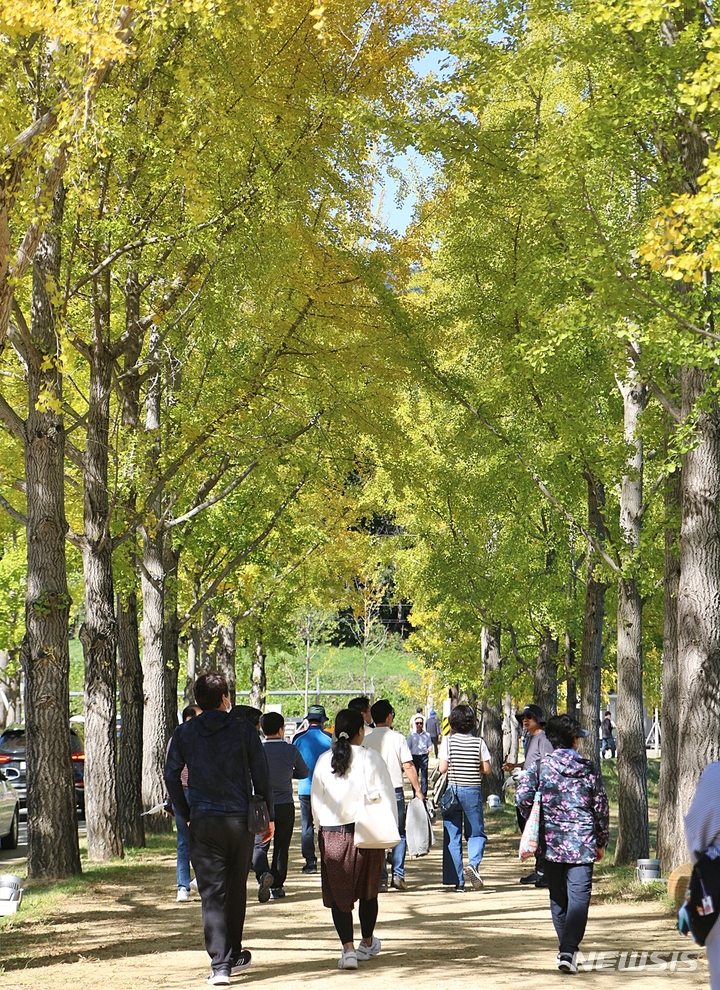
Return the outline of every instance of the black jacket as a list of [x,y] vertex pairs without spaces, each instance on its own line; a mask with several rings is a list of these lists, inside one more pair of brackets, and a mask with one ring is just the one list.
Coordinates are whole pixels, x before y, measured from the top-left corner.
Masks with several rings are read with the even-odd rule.
[[[243,757],[242,738],[244,735],[253,787],[256,794],[262,795],[266,800],[271,820],[274,820],[273,797],[266,758],[256,729],[245,719],[240,720],[226,712],[213,709],[202,713],[177,727],[171,741],[165,767],[165,781],[172,804],[178,813],[190,820],[200,817],[246,815],[248,810],[248,798]],[[187,800],[180,779],[181,770],[186,764],[188,768],[188,796]]]

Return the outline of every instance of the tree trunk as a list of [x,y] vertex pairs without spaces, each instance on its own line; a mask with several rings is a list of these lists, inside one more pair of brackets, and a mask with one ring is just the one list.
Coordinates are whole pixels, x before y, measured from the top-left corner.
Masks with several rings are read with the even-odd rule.
[[266,700],[266,675],[265,664],[266,656],[261,633],[256,640],[253,657],[251,676],[251,689],[248,705],[264,711]]
[[[162,547],[163,533],[152,533],[143,527],[142,533],[143,555],[141,574],[143,613],[141,628],[143,647],[144,714],[143,719],[143,802],[146,810],[165,801],[165,789],[163,776],[168,736],[167,696],[163,648],[164,640],[164,571]],[[146,817],[146,828],[152,832],[168,832],[172,830],[172,820],[161,812]]]
[[491,774],[482,776],[482,791],[484,800],[491,794],[501,796],[504,779],[504,773],[502,769],[503,757],[503,738],[502,709],[500,703],[489,704],[487,694],[493,691],[493,673],[498,671],[501,665],[500,650],[500,631],[498,627],[490,630],[483,625],[481,632],[484,695],[481,704],[481,719],[480,732],[491,754]]
[[575,646],[569,629],[565,628],[565,660],[566,682],[566,712],[573,717],[577,717],[577,684],[575,674]]
[[512,700],[510,693],[505,693],[503,704],[503,747],[507,762],[516,763],[519,749],[519,727],[516,716],[517,712]]
[[[226,677],[230,692],[231,701],[235,705],[236,697],[236,657],[235,622],[232,618],[226,623],[218,622],[214,606],[208,605],[203,611],[203,665],[205,670],[217,670]],[[263,679],[263,698],[265,688]]]
[[642,674],[642,602],[637,582],[640,565],[639,552],[642,523],[643,469],[643,447],[639,429],[639,420],[647,401],[646,388],[638,379],[634,365],[629,365],[626,382],[618,382],[624,401],[624,438],[630,452],[627,462],[627,473],[623,476],[620,501],[620,526],[624,541],[623,572],[618,585],[617,659],[618,803],[618,833],[615,857],[615,865],[634,865],[638,858],[646,858],[649,853],[649,835]]
[[85,619],[78,635],[83,645],[85,669],[85,811],[89,859],[101,861],[121,856],[123,851],[116,788],[116,631],[108,490],[108,455],[111,377],[113,362],[105,347],[109,332],[110,302],[110,268],[95,286],[95,334],[90,350],[89,403],[87,417],[87,445],[83,460],[84,534],[82,549],[85,590]]
[[678,810],[678,736],[679,732],[678,659],[678,590],[680,574],[680,562],[678,552],[678,527],[681,498],[681,474],[677,470],[665,480],[665,507],[666,513],[665,536],[663,649],[661,727],[661,763],[659,787],[657,851],[663,873],[668,874],[677,866],[685,862],[685,846],[683,822]]
[[199,675],[197,668],[197,661],[201,651],[200,630],[194,623],[189,629],[187,653],[187,674],[184,695],[184,705],[186,707],[195,703],[194,688],[195,681]]
[[180,548],[175,548],[172,544],[170,533],[165,533],[163,546],[165,578],[163,650],[165,670],[165,677],[167,722],[167,734],[169,739],[179,723],[178,701],[179,649],[180,622],[177,607],[177,580]]
[[[580,724],[590,732],[590,736],[579,741],[579,751],[600,767],[599,717],[601,700],[601,672],[603,647],[602,643],[605,615],[605,596],[607,584],[596,580],[598,561],[592,546],[588,545],[585,602],[580,667]],[[589,472],[585,474],[588,487],[588,531],[596,537],[598,543],[603,544],[605,540],[605,531],[602,514],[605,502],[604,489]]]
[[19,655],[19,649],[0,650],[0,727],[6,727],[21,720],[20,694],[21,696],[20,672],[16,665]]
[[142,784],[143,760],[143,676],[138,637],[137,604],[136,593],[131,592],[124,606],[119,595],[117,600],[119,684],[121,727],[119,748],[118,783],[118,802],[123,842],[126,847],[145,847]]
[[550,630],[546,629],[540,644],[534,677],[534,703],[542,709],[545,719],[557,714],[557,642],[553,638]]
[[28,352],[28,414],[25,439],[25,469],[27,500],[27,566],[26,631],[20,655],[25,677],[25,718],[27,746],[28,876],[33,879],[66,877],[80,872],[74,780],[70,756],[68,619],[71,601],[67,589],[65,543],[67,528],[64,505],[64,425],[60,410],[62,379],[58,369],[58,338],[50,295],[57,283],[60,261],[59,230],[65,201],[61,185],[53,202],[52,218],[38,248],[33,265],[31,330],[33,347]]
[[714,385],[715,377],[695,368],[684,368],[682,374],[682,411],[684,420],[697,414],[697,445],[685,455],[682,470],[682,515],[680,537],[680,576],[678,594],[678,655],[680,711],[679,715],[678,814],[682,817],[687,811],[701,773],[707,764],[720,758],[720,530],[718,514],[718,500],[720,493],[720,412],[716,403],[697,413],[698,404],[706,397],[706,389]]

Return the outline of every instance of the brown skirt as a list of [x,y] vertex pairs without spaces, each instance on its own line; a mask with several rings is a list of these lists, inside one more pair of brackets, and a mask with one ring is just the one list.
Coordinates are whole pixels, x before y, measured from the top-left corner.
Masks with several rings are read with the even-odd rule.
[[354,844],[354,835],[349,832],[336,832],[319,830],[318,841],[321,860],[321,882],[323,902],[324,906],[330,908],[334,903],[342,912],[352,912],[355,901],[359,899],[370,900],[378,896],[385,853],[384,849],[358,849]]

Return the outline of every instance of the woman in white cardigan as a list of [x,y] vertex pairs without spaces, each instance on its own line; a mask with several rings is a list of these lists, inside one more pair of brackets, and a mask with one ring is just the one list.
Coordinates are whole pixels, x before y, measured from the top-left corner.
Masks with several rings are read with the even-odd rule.
[[[714,762],[707,765],[700,778],[696,792],[685,820],[686,837],[692,863],[696,863],[706,852],[712,859],[720,856],[720,762]],[[710,973],[710,990],[720,990],[720,919],[713,926],[705,942],[705,946]]]
[[[356,969],[360,960],[367,960],[377,955],[381,947],[380,940],[373,936],[378,912],[378,894],[385,851],[381,849],[358,849],[354,844],[354,828],[358,811],[366,789],[378,792],[397,818],[397,804],[394,789],[386,765],[378,753],[363,748],[364,722],[361,712],[345,709],[336,714],[332,749],[319,757],[313,773],[311,799],[313,817],[318,826],[318,841],[321,863],[321,879],[323,903],[332,910],[333,921],[342,945],[342,954],[338,964],[339,969]],[[354,943],[352,910],[358,899],[362,939],[356,951]]]

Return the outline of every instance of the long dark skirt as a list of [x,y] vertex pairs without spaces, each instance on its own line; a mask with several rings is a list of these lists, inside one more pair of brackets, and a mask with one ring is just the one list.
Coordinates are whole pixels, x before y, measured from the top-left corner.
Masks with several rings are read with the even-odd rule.
[[378,896],[385,850],[381,849],[358,849],[354,844],[353,833],[325,831],[321,829],[318,838],[321,861],[321,886],[324,906],[330,908],[334,903],[341,912],[352,912],[356,899],[370,900]]

